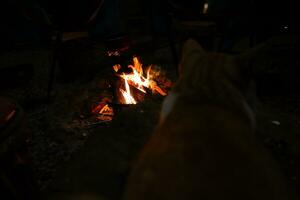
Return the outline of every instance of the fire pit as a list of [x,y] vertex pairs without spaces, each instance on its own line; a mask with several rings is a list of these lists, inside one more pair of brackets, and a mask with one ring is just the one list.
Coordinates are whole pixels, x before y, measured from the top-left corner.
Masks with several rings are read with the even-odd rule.
[[124,69],[120,64],[117,64],[112,67],[116,77],[114,81],[111,85],[114,94],[110,98],[106,97],[102,98],[98,104],[92,109],[92,113],[96,116],[96,118],[102,121],[111,121],[113,117],[115,111],[122,107],[124,107],[142,102],[147,95],[151,94],[165,96],[167,95],[167,91],[171,86],[171,81],[160,75],[161,70],[159,67],[152,65],[149,66],[144,69],[139,57],[135,56],[132,59],[132,64],[128,65],[128,67]]

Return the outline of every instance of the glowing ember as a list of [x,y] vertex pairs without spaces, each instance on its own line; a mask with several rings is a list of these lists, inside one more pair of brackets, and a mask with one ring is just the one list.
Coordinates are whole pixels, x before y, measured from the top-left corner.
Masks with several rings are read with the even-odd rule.
[[99,114],[108,115],[113,115],[113,111],[112,108],[111,108],[107,105],[105,105],[99,112]]
[[92,112],[96,114],[97,115],[97,119],[101,120],[102,121],[111,121],[113,117],[114,113],[113,108],[112,109],[109,105],[104,102],[101,103],[97,106],[94,108]]

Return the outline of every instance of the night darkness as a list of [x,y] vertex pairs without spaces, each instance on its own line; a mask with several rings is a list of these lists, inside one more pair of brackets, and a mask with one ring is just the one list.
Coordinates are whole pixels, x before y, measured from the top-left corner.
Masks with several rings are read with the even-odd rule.
[[300,180],[300,16],[300,4],[294,1],[241,0],[2,0],[0,6],[0,200],[137,200],[200,199],[212,200],[219,199],[275,200],[299,199]]

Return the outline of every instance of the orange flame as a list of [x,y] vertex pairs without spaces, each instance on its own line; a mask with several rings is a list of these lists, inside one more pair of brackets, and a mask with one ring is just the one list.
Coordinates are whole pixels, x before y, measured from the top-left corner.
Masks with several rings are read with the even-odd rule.
[[[138,59],[137,57],[133,57],[133,65],[129,65],[128,67],[132,69],[132,73],[128,74],[123,74],[119,76],[124,79],[125,83],[126,91],[125,91],[121,89],[120,90],[125,100],[125,102],[130,102],[130,104],[136,104],[136,100],[134,98],[130,93],[129,86],[129,84],[135,87],[139,90],[144,93],[146,93],[146,89],[144,88],[150,88],[153,92],[157,92],[161,95],[166,97],[167,93],[161,89],[153,79],[154,78],[151,74],[151,66],[148,67],[146,71],[146,78],[143,74],[143,69],[142,65]],[[116,68],[114,65],[114,69]]]

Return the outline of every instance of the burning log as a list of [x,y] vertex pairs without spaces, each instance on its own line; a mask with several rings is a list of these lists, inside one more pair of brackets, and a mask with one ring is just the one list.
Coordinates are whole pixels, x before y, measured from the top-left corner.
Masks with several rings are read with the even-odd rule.
[[[119,75],[124,81],[126,91],[123,91],[122,93],[125,100],[125,102],[129,102],[130,103],[135,104],[136,101],[132,97],[130,90],[129,85],[134,86],[130,88],[135,88],[139,90],[144,93],[147,93],[145,88],[148,88],[152,90],[152,92],[156,92],[163,96],[165,96],[167,93],[162,90],[157,84],[154,80],[154,78],[155,78],[153,73],[151,73],[151,66],[148,67],[146,71],[146,76],[144,76],[144,71],[141,63],[137,57],[133,57],[133,65],[129,65],[128,68],[132,69],[132,73],[127,74],[123,73]],[[114,65],[114,69],[118,68]]]
[[117,104],[137,104],[138,102],[142,102],[144,99],[146,94],[135,87],[133,87],[127,82],[129,81],[124,81],[124,79],[120,77],[116,83],[117,87],[116,86],[115,91],[116,97],[114,102]]

